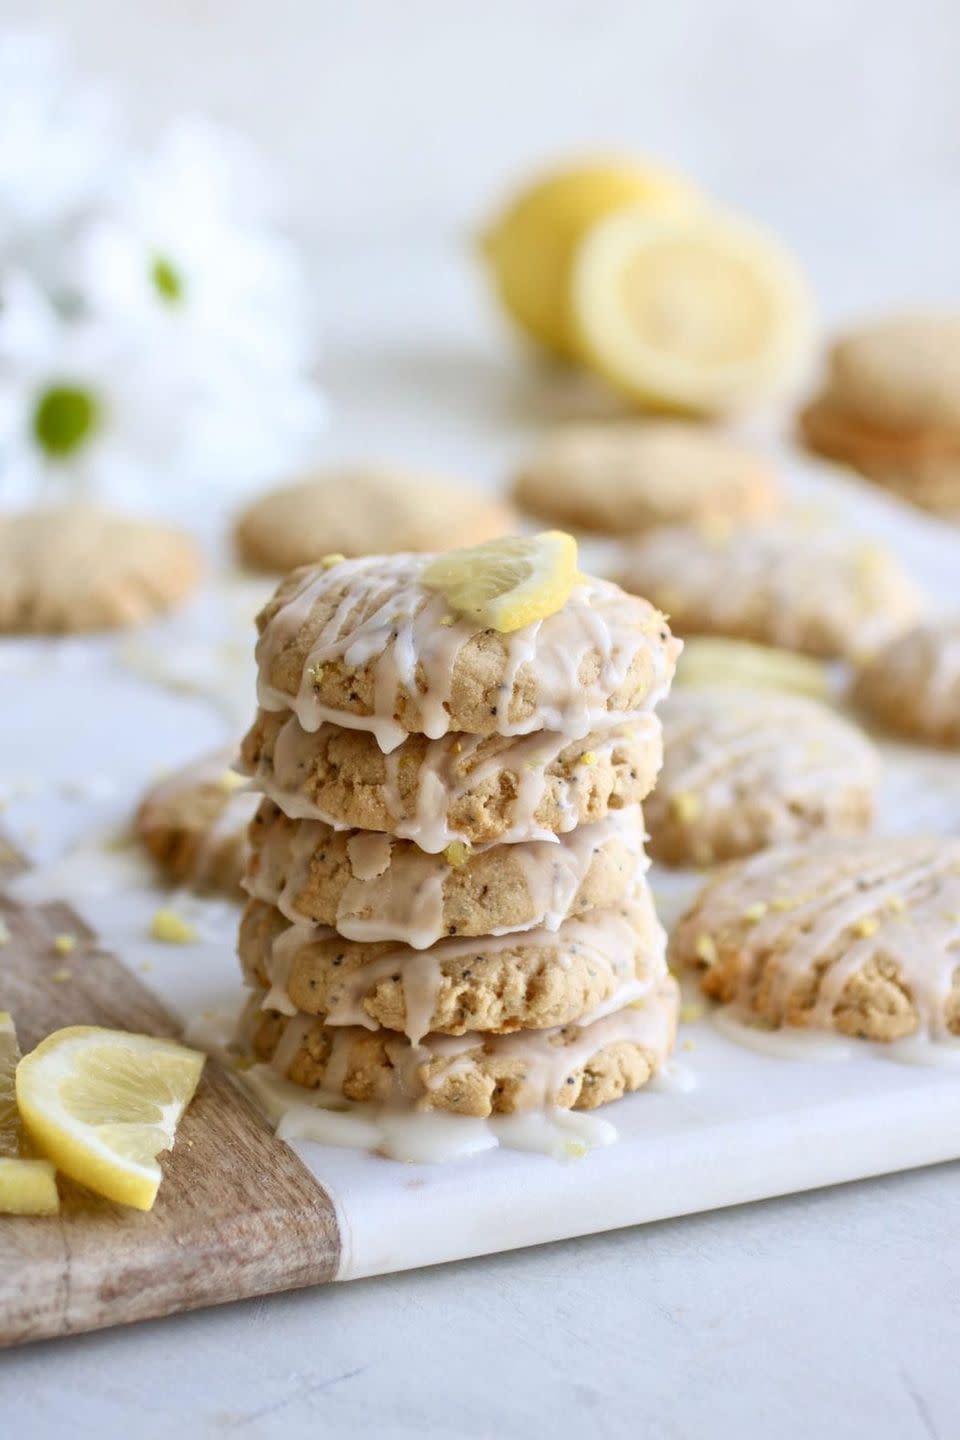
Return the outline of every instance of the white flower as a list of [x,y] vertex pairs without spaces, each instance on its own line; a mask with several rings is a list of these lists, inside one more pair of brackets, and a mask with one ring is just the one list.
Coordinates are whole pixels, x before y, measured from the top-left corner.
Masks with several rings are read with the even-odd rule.
[[48,283],[58,284],[70,226],[103,202],[120,156],[111,132],[109,110],[101,96],[72,82],[68,77],[63,46],[52,33],[41,31],[8,31],[0,35],[0,264],[25,266]]
[[114,196],[110,211],[89,228],[80,245],[81,288],[92,308],[101,313],[131,310],[181,336],[188,331],[192,342],[212,338],[221,352],[240,353],[244,363],[266,368],[297,368],[305,362],[308,349],[303,328],[303,277],[291,246],[262,220],[267,185],[246,148],[234,138],[198,120],[173,125],[154,155],[132,169]]
[[182,400],[167,376],[159,377],[149,356],[137,353],[136,337],[115,324],[103,327],[92,321],[66,321],[29,276],[13,272],[4,276],[0,321],[0,493],[5,501],[27,498],[60,482],[102,495],[131,495],[172,452],[170,437],[176,434],[176,414]]
[[55,479],[84,486],[100,495],[147,496],[202,483],[235,486],[259,481],[307,459],[325,415],[324,398],[313,381],[304,282],[295,254],[273,224],[270,188],[245,142],[198,121],[175,124],[150,156],[126,156],[110,145],[101,105],[68,82],[60,53],[48,39],[20,37],[0,44],[0,496],[22,495]]

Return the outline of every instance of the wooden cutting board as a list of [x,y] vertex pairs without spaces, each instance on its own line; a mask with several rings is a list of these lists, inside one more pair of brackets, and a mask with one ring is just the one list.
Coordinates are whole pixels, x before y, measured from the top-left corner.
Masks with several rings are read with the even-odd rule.
[[[333,1202],[289,1147],[280,1141],[218,1063],[208,1059],[198,1092],[179,1128],[175,1150],[161,1158],[165,1177],[153,1212],[142,1214],[100,1199],[61,1178],[62,1213],[58,1219],[0,1216],[0,1346],[80,1332],[327,1281],[337,1274],[341,1242]],[[0,950],[0,1009],[12,1012],[24,1051],[55,1029],[68,1024],[95,1024],[175,1037],[179,1027],[166,1010],[115,957],[101,948],[88,926],[66,905],[21,906],[0,894],[0,914],[11,934]],[[74,934],[78,943],[67,959],[53,948],[56,934]],[[8,845],[0,857],[0,881],[21,865]],[[66,967],[71,978],[62,984],[51,977]]]

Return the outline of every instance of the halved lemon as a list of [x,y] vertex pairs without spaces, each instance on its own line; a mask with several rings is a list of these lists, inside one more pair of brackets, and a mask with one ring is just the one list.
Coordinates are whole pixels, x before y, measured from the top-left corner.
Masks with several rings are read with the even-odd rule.
[[54,1032],[18,1064],[15,1089],[21,1118],[31,1143],[67,1175],[103,1196],[141,1210],[152,1208],[162,1176],[155,1156],[173,1146],[177,1126],[198,1085],[205,1056],[169,1040],[81,1025]]
[[590,160],[562,167],[534,181],[517,194],[483,236],[480,244],[502,304],[515,322],[546,349],[565,358],[576,358],[577,344],[569,306],[569,280],[574,256],[583,234],[600,219],[625,206],[643,206],[654,214],[689,214],[704,202],[698,192],[685,178],[641,160],[608,158]]
[[501,633],[509,633],[559,611],[568,599],[577,578],[577,545],[573,537],[561,531],[548,531],[532,536],[506,538],[439,555],[426,569],[422,580],[429,587],[440,591],[453,611]]
[[809,353],[812,334],[812,308],[805,282],[796,262],[770,235],[740,220],[705,212],[685,218],[664,218],[638,208],[620,211],[588,230],[578,250],[572,273],[572,305],[582,353],[589,364],[633,399],[652,408],[708,414],[738,409],[765,398],[797,378]]
[[58,1213],[59,1200],[54,1167],[49,1161],[24,1157],[21,1152],[21,1134],[15,1094],[15,1072],[20,1057],[17,1039],[12,1017],[6,1012],[0,1012],[0,1214],[41,1215]]
[[686,639],[677,669],[675,684],[682,687],[727,686],[801,694],[820,700],[829,697],[829,674],[825,665],[815,659],[778,648],[714,637],[691,637]]

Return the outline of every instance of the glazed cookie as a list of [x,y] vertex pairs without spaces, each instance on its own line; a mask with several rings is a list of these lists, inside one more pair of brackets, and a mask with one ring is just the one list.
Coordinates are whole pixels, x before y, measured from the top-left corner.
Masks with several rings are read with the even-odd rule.
[[450,734],[434,741],[413,734],[387,756],[370,733],[325,724],[311,735],[289,713],[261,711],[242,744],[240,765],[254,783],[290,816],[323,820],[335,827],[382,831],[414,841],[421,849],[436,854],[454,842],[476,845],[543,839],[562,834],[642,800],[653,787],[662,759],[660,722],[652,712],[638,716],[635,722],[594,733],[572,744],[564,735],[543,731],[519,738]]
[[960,620],[954,619],[921,625],[899,636],[863,663],[854,681],[853,696],[863,710],[889,729],[913,738],[938,744],[960,746]]
[[331,552],[351,556],[402,551],[428,551],[480,543],[516,530],[517,516],[503,499],[470,491],[459,484],[388,469],[360,468],[332,471],[263,495],[242,512],[235,525],[235,543],[241,561],[252,568],[278,574],[315,562]]
[[686,422],[660,422],[572,427],[555,432],[516,474],[512,494],[521,508],[555,523],[612,534],[633,535],[658,525],[690,521],[745,521],[770,514],[780,503],[780,487],[773,469],[765,460],[716,431]]
[[660,779],[644,810],[650,837],[650,853],[657,859],[673,865],[705,865],[821,834],[857,834],[870,826],[879,766],[873,747],[857,729],[820,704],[802,697],[717,687],[674,691],[662,708],[665,760]]
[[331,1026],[380,1025],[417,1041],[430,1031],[456,1035],[471,1031],[503,1032],[560,1025],[639,998],[665,973],[663,936],[646,883],[640,881],[632,897],[616,908],[565,921],[556,932],[543,930],[471,940],[447,939],[427,950],[417,951],[400,944],[349,941],[325,927],[289,925],[275,908],[257,900],[248,903],[240,928],[239,951],[247,982],[270,989],[265,1007],[289,1014],[299,1011],[323,1017]]
[[65,633],[117,629],[140,624],[173,607],[196,588],[203,568],[199,551],[190,536],[160,524],[77,504],[0,515],[0,633]]
[[299,570],[288,576],[258,618],[259,702],[267,710],[293,710],[303,728],[313,732],[325,721],[372,732],[385,753],[398,747],[410,732],[436,739],[452,730],[482,735],[517,735],[541,729],[560,730],[572,741],[637,709],[650,708],[668,690],[679,648],[658,611],[644,599],[626,595],[612,583],[583,576],[559,611],[506,635],[454,614],[443,595],[425,586],[421,577],[433,557],[400,555],[348,561]]
[[851,466],[910,501],[939,513],[960,514],[960,315],[919,315],[887,318],[840,336],[831,348],[825,385],[798,418],[801,436],[813,451]]
[[134,828],[138,838],[171,879],[197,888],[238,892],[247,856],[247,829],[257,809],[259,797],[243,789],[244,779],[230,767],[235,751],[226,747],[161,780],[146,792],[136,812]]
[[879,546],[827,531],[809,532],[783,524],[758,527],[707,536],[695,527],[663,528],[640,541],[630,550],[621,582],[628,589],[649,595],[669,616],[678,632],[727,635],[827,657],[865,654],[915,619],[921,604],[918,594],[894,557]]
[[332,926],[344,937],[370,941],[400,941],[422,950],[446,935],[481,936],[512,932],[542,926],[554,932],[565,918],[622,902],[645,867],[643,853],[644,829],[639,807],[631,807],[569,833],[560,842],[539,840],[475,850],[457,841],[440,854],[427,854],[410,841],[375,832],[334,830],[323,822],[289,819],[268,799],[260,806],[250,830],[251,855],[244,886],[251,896],[274,905],[294,923],[312,922]]
[[400,1096],[419,1108],[479,1117],[545,1108],[590,1110],[642,1087],[663,1067],[674,1045],[679,993],[674,979],[666,975],[644,1001],[585,1024],[503,1036],[449,1038],[432,1036],[418,1046],[386,1031],[328,1027],[313,1018],[256,1011],[257,1000],[243,1027],[245,1042],[257,1057],[296,1083],[355,1100],[381,1102]]
[[704,991],[717,1000],[734,1003],[768,1026],[792,1025],[836,1030],[850,1035],[888,1042],[918,1032],[938,1040],[960,1033],[960,839],[896,839],[827,840],[812,847],[771,850],[723,869],[706,886],[676,931],[670,947],[674,966],[698,966]]

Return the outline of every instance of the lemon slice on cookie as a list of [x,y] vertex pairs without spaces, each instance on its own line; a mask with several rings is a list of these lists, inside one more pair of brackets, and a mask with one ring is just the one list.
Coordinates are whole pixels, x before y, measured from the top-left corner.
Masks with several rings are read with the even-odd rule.
[[0,1214],[39,1215],[56,1214],[60,1207],[54,1167],[47,1160],[28,1158],[22,1155],[20,1126],[15,1093],[15,1073],[20,1056],[13,1020],[7,1012],[0,1012]]
[[169,1040],[81,1025],[54,1032],[18,1064],[16,1076],[16,1093],[21,1118],[31,1143],[71,1178],[114,1201],[142,1210],[151,1210],[162,1177],[156,1156],[173,1145],[178,1124],[198,1085],[205,1056]]
[[583,356],[596,370],[638,402],[658,409],[708,414],[737,409],[765,398],[795,378],[808,354],[812,334],[811,307],[806,285],[795,261],[770,235],[740,220],[707,212],[679,218],[652,215],[644,208],[630,208],[601,221],[587,233],[578,251],[572,277],[572,307]]
[[559,611],[566,604],[577,578],[577,545],[573,537],[561,531],[547,531],[533,536],[511,537],[440,555],[424,570],[423,581],[426,587],[440,591],[453,611],[499,633],[510,633]]

